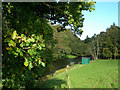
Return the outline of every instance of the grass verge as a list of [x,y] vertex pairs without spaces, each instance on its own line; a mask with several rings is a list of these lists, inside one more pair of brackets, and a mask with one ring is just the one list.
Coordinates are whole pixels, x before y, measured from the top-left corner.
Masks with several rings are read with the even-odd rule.
[[[76,65],[76,67],[74,69],[68,70],[68,74],[70,78],[70,84],[71,82],[70,87],[73,88],[117,88],[118,86],[118,60],[97,60],[92,63],[82,66],[84,67],[79,67],[79,65]],[[66,74],[64,73],[59,75],[58,75],[55,77],[51,79],[40,85],[40,87],[45,88],[67,88],[66,82],[67,84]]]

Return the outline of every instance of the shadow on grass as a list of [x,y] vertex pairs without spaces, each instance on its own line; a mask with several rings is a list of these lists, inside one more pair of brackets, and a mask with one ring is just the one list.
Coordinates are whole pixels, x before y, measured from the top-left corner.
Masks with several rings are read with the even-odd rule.
[[41,84],[39,88],[66,88],[67,84],[66,81],[65,81],[61,79],[54,78],[52,79],[51,79],[47,81],[42,84]]

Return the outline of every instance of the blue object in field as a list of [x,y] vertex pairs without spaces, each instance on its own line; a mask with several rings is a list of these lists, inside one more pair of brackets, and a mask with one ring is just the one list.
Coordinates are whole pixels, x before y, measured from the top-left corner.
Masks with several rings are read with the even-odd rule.
[[82,57],[82,64],[89,64],[90,60],[90,58],[84,57]]

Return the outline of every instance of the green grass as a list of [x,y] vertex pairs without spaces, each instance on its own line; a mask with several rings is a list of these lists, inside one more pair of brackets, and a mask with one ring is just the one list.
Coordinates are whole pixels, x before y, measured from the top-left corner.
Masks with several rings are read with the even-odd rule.
[[68,58],[76,58],[78,56],[71,55],[67,55]]
[[[92,63],[84,65],[81,68],[79,64],[74,66],[76,67],[75,68],[70,70],[68,70],[68,74],[70,78],[70,87],[73,88],[118,88],[118,60],[97,60]],[[60,74],[55,77],[54,78],[47,81],[41,85],[40,86],[40,87],[45,88],[67,88],[67,84],[66,73],[64,72]]]

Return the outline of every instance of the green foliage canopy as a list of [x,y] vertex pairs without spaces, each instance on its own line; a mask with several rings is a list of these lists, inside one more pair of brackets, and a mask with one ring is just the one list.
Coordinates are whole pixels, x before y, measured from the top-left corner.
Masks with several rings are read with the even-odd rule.
[[[80,29],[83,25],[83,20],[82,10],[90,10],[88,11],[94,10],[94,8],[95,2],[72,2],[68,3],[63,2],[59,3],[54,2],[50,3],[46,2],[34,2],[28,3],[24,2],[16,3],[18,2],[10,3],[5,3],[4,1],[2,8],[3,17],[2,21],[3,25],[2,30],[3,28],[3,42],[3,76],[3,86],[6,87],[12,88],[35,87],[34,84],[35,78],[45,75],[45,69],[49,67],[49,63],[52,62],[52,55],[53,41],[54,43],[53,36],[53,31],[49,24],[48,23],[49,20],[55,23],[58,22],[62,24],[61,26],[64,27],[68,25],[72,26],[73,30],[78,32],[78,34],[82,34],[82,30]],[[46,68],[43,67],[46,66]]]

